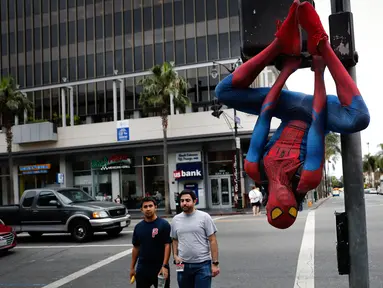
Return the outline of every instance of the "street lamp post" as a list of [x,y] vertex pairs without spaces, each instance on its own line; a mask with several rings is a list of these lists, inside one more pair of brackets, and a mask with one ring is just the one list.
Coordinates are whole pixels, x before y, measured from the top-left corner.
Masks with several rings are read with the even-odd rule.
[[[365,288],[369,288],[369,270],[368,255],[365,202],[364,198],[361,145],[361,139],[360,132],[347,135],[341,135],[342,161],[343,171],[346,220],[348,233],[346,233],[348,250],[349,262],[345,270],[349,277],[349,287]],[[330,17],[330,27],[332,47],[340,44],[336,42],[341,40],[347,42],[342,44],[349,48],[349,55],[344,55],[340,54],[334,49],[347,68],[348,72],[356,83],[356,72],[355,65],[357,61],[357,55],[354,50],[353,25],[350,0],[331,0],[331,6],[332,14]],[[339,259],[341,261],[346,259]]]

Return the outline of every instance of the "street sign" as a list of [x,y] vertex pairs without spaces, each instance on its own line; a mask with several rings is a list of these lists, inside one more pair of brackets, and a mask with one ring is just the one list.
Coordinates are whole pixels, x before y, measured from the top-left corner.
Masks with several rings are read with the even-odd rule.
[[122,121],[117,121],[117,140],[118,142],[122,141],[126,141],[130,140],[129,125],[129,120],[120,120]]

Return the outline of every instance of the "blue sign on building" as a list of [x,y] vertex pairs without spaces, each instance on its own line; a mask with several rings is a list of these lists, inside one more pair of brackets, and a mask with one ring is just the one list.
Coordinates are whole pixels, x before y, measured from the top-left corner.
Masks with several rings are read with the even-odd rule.
[[126,141],[130,140],[129,125],[129,120],[123,120],[121,121],[117,121],[117,141]]
[[197,179],[195,180],[203,179],[202,166],[202,162],[193,162],[191,163],[180,163],[176,164],[176,171],[173,172],[173,175],[176,180],[188,180]]

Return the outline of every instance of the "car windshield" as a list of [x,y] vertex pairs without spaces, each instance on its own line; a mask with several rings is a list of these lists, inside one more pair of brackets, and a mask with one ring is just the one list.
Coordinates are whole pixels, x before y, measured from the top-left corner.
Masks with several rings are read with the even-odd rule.
[[69,189],[67,190],[61,190],[57,191],[58,194],[62,201],[67,204],[74,203],[85,202],[96,201],[95,199],[85,192],[81,190],[77,189]]

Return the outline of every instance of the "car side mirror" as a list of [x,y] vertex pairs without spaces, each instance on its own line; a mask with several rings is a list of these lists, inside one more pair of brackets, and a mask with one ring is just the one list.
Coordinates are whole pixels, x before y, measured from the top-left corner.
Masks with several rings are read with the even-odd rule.
[[59,207],[62,205],[56,200],[50,200],[49,203],[50,206],[54,206]]

